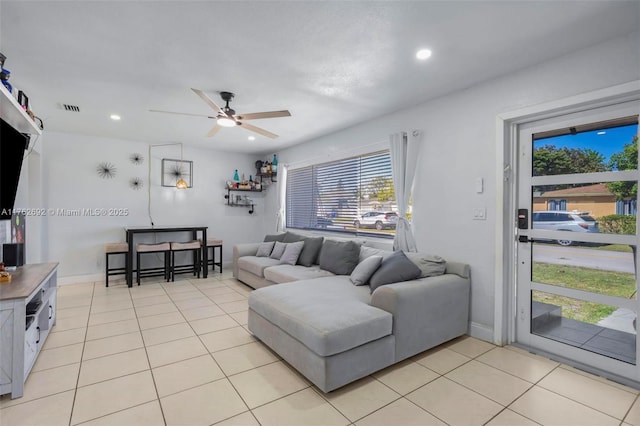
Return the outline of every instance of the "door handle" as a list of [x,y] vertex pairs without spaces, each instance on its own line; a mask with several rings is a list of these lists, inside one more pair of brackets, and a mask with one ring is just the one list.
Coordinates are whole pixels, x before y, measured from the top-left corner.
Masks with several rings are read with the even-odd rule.
[[531,242],[539,242],[543,240],[530,239],[527,235],[521,235],[519,236],[518,237],[518,242],[524,243]]

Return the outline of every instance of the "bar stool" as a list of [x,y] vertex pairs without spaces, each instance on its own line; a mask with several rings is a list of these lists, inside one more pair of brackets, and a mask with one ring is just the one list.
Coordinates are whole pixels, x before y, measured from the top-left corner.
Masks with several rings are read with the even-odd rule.
[[[140,278],[143,277],[158,276],[162,275],[165,280],[169,281],[169,261],[170,243],[167,242],[163,243],[158,243],[150,244],[140,243],[136,244],[136,262],[137,260],[136,278],[137,284],[140,285]],[[153,267],[145,269],[141,268],[141,263],[140,258],[141,254],[156,254],[159,253],[164,253],[164,263],[163,267]]]
[[[201,245],[199,241],[192,241],[190,242],[171,242],[170,247],[171,258],[170,269],[170,277],[171,281],[175,281],[175,273],[182,273],[191,272],[199,278],[200,278],[201,250]],[[175,252],[192,251],[194,257],[192,265],[175,265]]]
[[[126,243],[108,243],[104,245],[105,257],[105,286],[109,288],[109,276],[120,275],[126,275],[127,262],[128,244]],[[125,266],[121,267],[109,268],[109,256],[114,255],[121,255],[124,254],[125,262]]]
[[[209,250],[211,247],[211,257],[208,256],[207,265],[203,265],[203,268],[208,268],[210,264],[215,272],[216,265],[220,268],[220,272],[222,275],[222,250],[223,240],[214,238],[207,238],[206,246],[203,247],[203,250]],[[219,259],[216,263],[216,248],[219,249]]]

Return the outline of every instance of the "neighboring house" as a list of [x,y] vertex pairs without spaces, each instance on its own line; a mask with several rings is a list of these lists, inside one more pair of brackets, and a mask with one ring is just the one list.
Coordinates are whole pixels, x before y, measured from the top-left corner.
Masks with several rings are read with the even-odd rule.
[[636,200],[616,200],[615,196],[610,192],[604,183],[600,183],[586,186],[562,189],[533,194],[533,211],[552,210],[572,211],[573,210],[589,212],[592,217],[599,217],[614,214],[636,215],[637,205]]

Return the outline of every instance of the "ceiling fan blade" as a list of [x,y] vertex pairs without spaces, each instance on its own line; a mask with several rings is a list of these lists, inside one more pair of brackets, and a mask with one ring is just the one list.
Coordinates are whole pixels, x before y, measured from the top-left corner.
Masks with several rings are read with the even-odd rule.
[[217,117],[200,114],[186,113],[180,112],[166,111],[160,110],[156,110],[150,109],[149,112],[160,113],[172,114],[199,117],[204,117],[214,119]]
[[275,134],[263,129],[244,122],[240,122],[239,124],[246,129],[262,135],[270,138],[274,139],[278,137],[279,136]]
[[239,118],[237,119],[246,120],[263,119],[270,118],[287,117],[292,116],[288,110],[283,110],[281,111],[277,111],[263,112],[253,113],[239,114],[235,117]]
[[226,116],[227,114],[207,95],[202,91],[201,90],[192,88],[191,90],[197,94],[200,97],[210,106],[216,111]]
[[206,136],[208,137],[212,137],[223,127],[216,124],[207,134]]

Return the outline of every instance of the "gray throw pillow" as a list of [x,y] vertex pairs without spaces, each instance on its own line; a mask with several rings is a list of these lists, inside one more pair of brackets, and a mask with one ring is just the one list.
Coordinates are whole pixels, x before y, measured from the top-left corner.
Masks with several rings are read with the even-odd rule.
[[316,263],[322,247],[324,239],[323,237],[308,237],[304,239],[304,246],[300,255],[297,263],[301,265],[309,267]]
[[296,264],[309,267],[316,263],[321,249],[324,238],[322,237],[308,237],[291,232],[287,232],[282,242],[287,243],[303,241],[304,242],[304,246]]
[[286,235],[286,233],[283,233],[279,234],[274,234],[266,235],[264,239],[264,242],[268,242],[275,241],[282,242]]
[[359,262],[361,262],[365,259],[371,256],[376,255],[381,256],[385,259],[394,253],[393,251],[380,249],[362,245],[360,248]]
[[272,241],[270,242],[266,242],[260,243],[260,245],[257,251],[256,256],[257,257],[269,257],[276,242]]
[[355,285],[358,286],[367,284],[371,276],[373,275],[380,265],[383,259],[382,256],[374,255],[368,257],[357,265],[353,271],[350,277],[351,282]]
[[273,249],[269,257],[273,259],[280,259],[285,250],[287,244],[276,241]]
[[420,276],[421,271],[412,261],[408,259],[402,251],[397,251],[390,256],[383,260],[379,267],[370,279],[369,282],[372,294],[378,287],[388,284],[416,279]]
[[421,271],[420,279],[421,278],[443,275],[446,271],[446,260],[439,256],[413,252],[405,252],[405,254]]
[[280,259],[280,264],[286,264],[295,265],[301,252],[305,244],[302,240],[298,242],[290,243],[285,243],[286,247]]
[[318,262],[321,269],[332,272],[337,275],[350,275],[358,264],[360,248],[360,245],[352,241],[337,241],[325,239],[321,249]]

